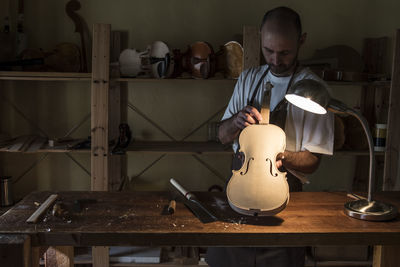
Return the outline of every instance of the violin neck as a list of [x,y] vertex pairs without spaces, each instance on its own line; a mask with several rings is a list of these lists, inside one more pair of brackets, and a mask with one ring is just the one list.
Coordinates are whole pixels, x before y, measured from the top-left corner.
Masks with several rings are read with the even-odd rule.
[[272,85],[269,83],[267,83],[267,87],[265,91],[264,92],[261,108],[260,112],[263,119],[258,123],[261,124],[269,124],[270,112],[270,105],[271,93]]

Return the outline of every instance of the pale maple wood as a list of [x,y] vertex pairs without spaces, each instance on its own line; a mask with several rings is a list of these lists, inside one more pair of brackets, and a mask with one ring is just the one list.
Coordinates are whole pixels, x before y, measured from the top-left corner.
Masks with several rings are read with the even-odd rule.
[[227,185],[227,196],[229,203],[233,209],[242,214],[251,215],[273,215],[283,210],[289,201],[289,187],[286,178],[286,173],[279,171],[276,167],[276,158],[277,154],[285,150],[286,142],[286,138],[282,129],[275,125],[271,124],[261,124],[257,125],[251,125],[245,128],[241,133],[239,137],[240,150],[245,154],[245,159],[242,168],[236,171],[232,171],[232,176]]

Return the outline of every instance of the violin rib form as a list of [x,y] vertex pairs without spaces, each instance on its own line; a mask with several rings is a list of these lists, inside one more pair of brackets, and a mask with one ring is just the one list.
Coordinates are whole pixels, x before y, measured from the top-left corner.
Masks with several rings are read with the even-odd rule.
[[279,153],[285,151],[286,141],[286,137],[284,131],[278,126],[271,124],[262,125],[262,124],[248,126],[244,129],[239,136],[240,152],[244,152],[245,158],[242,168],[236,171],[232,171],[232,176],[227,186],[226,192],[228,201],[233,210],[241,214],[256,216],[268,216],[276,214],[283,210],[289,202],[289,187],[287,181],[285,172],[280,172],[276,166],[276,158]]

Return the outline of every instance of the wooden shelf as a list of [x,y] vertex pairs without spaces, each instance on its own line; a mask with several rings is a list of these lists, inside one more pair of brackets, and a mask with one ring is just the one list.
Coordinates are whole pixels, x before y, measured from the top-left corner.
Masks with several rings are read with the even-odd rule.
[[195,154],[216,153],[232,153],[232,149],[230,145],[223,145],[219,143],[215,142],[182,142],[160,141],[148,142],[142,141],[138,141],[132,143],[127,150],[129,152],[142,152],[163,153],[190,154],[197,153]]
[[175,81],[184,82],[193,82],[191,81],[200,82],[205,82],[203,83],[212,82],[223,82],[236,83],[237,79],[233,79],[215,78],[204,79],[184,78],[174,78],[168,79],[170,78],[165,79],[149,78],[134,78],[124,77],[120,77],[118,78],[114,78],[115,81],[122,82],[172,82],[170,81],[177,82]]
[[[231,145],[224,145],[218,142],[208,141],[136,141],[131,143],[126,150],[127,152],[156,153],[181,154],[213,154],[217,153],[228,154],[232,154],[233,152]],[[50,147],[47,140],[42,137],[31,135],[27,135],[18,137],[6,144],[0,147],[0,152],[21,153],[89,153],[91,149],[73,149],[69,148],[85,140],[83,139],[76,139],[62,142],[57,144],[53,147]],[[369,152],[366,150],[340,150],[338,151],[334,151],[334,156],[342,156],[346,155],[355,156],[368,156]],[[385,152],[375,152],[376,156],[384,155]],[[111,151],[113,147],[111,145],[109,149]]]
[[392,81],[373,81],[355,82],[337,81],[325,81],[328,85],[333,86],[363,86],[367,85],[382,86],[390,86],[391,82]]
[[24,135],[8,140],[4,140],[0,147],[0,152],[21,153],[63,153],[72,152],[76,153],[79,152],[81,153],[90,152],[90,149],[72,149],[70,148],[86,140],[84,139],[72,139],[59,142],[55,142],[55,146],[51,147],[49,146],[47,138],[36,135]]
[[[146,152],[153,153],[192,154],[196,153],[198,154],[217,153],[232,154],[233,151],[230,145],[223,145],[217,142],[182,142],[160,141],[139,141],[131,143],[127,150],[129,152]],[[352,156],[368,156],[369,152],[366,150],[340,150],[334,152],[333,156],[343,156],[347,155]],[[376,156],[384,155],[384,152],[375,152]]]
[[39,81],[87,81],[91,80],[91,73],[80,73],[58,72],[33,72],[11,71],[0,71],[0,80],[16,80]]

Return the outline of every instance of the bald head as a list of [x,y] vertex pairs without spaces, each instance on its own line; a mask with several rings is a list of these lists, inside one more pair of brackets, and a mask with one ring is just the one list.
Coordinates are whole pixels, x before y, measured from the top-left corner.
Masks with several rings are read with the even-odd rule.
[[302,32],[299,15],[291,9],[286,7],[279,7],[267,12],[264,16],[261,27],[261,41],[262,51],[265,61],[269,66],[272,73],[278,76],[284,76],[291,75],[295,69],[299,50],[306,38],[306,34]]
[[266,30],[272,33],[282,35],[290,36],[290,35],[294,36],[299,39],[302,32],[302,28],[300,18],[297,12],[287,7],[278,7],[271,10],[266,13],[263,18],[261,25],[261,32]]

